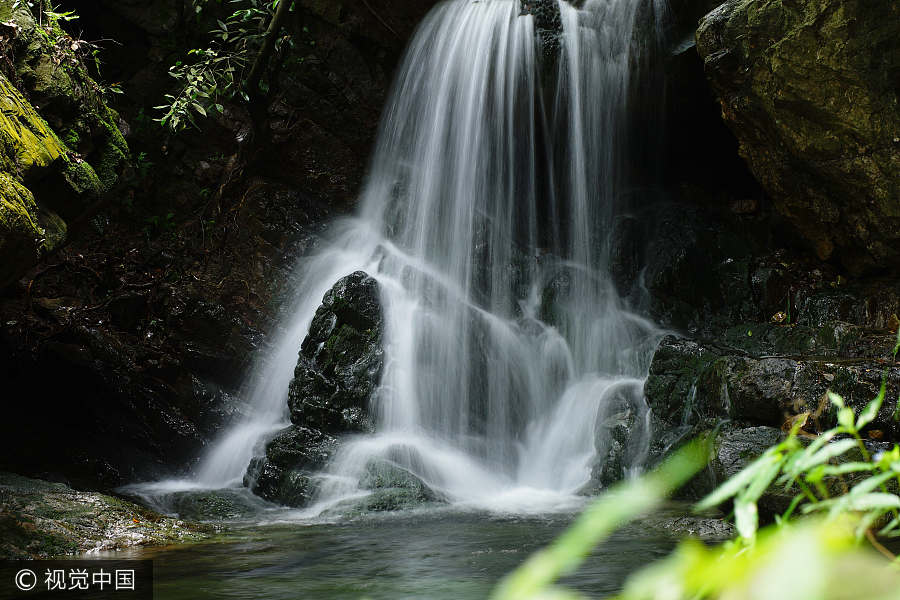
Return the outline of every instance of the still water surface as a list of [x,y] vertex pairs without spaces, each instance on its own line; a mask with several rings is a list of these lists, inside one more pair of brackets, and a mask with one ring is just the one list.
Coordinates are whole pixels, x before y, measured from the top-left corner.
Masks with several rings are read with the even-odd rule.
[[[365,516],[334,523],[304,524],[293,522],[236,525],[225,539],[194,546],[136,550],[115,556],[154,559],[157,600],[246,599],[436,599],[485,599],[498,580],[537,550],[549,543],[574,519],[573,515],[514,517],[444,511],[424,511]],[[596,550],[577,573],[563,582],[595,598],[617,593],[628,574],[665,555],[674,545],[670,537],[637,524],[624,528]]]

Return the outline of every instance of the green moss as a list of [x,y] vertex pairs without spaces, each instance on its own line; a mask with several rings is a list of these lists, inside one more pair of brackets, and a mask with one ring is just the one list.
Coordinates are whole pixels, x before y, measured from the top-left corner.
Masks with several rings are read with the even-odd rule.
[[35,557],[46,557],[70,555],[75,553],[78,549],[77,544],[56,535],[38,530],[33,520],[16,513],[1,512],[0,517],[0,553],[11,559],[29,559]]
[[108,191],[117,181],[119,167],[127,160],[128,148],[119,131],[115,126],[105,123],[105,127],[109,133],[104,145],[99,149],[93,162],[95,170],[104,191]]
[[104,190],[103,186],[97,174],[91,165],[83,161],[71,160],[67,158],[64,162],[63,171],[63,176],[68,183],[77,194],[98,195]]
[[3,259],[0,263],[0,286],[5,285],[32,264],[38,258],[44,239],[44,230],[39,224],[37,218],[38,209],[31,192],[6,173],[0,172],[0,255]]
[[45,169],[66,152],[66,147],[47,124],[9,81],[0,73],[0,147],[3,151],[2,163],[6,170],[28,175],[31,171]]
[[[0,0],[0,5],[19,28],[19,34],[15,40],[15,66],[17,79],[37,105],[42,106],[44,115],[57,128],[65,143],[56,138],[61,153],[69,151],[83,155],[83,159],[92,166],[99,179],[101,192],[112,188],[118,177],[120,167],[128,155],[128,146],[117,125],[118,115],[105,104],[98,84],[92,79],[76,54],[72,51],[69,37],[56,22],[42,28],[38,27],[31,12],[26,8],[10,9],[11,0]],[[92,187],[84,177],[71,177],[80,187],[75,191],[79,194]]]

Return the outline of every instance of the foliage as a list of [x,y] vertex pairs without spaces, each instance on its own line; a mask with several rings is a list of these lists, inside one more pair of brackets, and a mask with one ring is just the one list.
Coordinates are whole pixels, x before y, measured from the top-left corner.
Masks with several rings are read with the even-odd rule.
[[670,557],[631,576],[617,600],[699,600],[703,599],[754,600],[886,600],[900,598],[900,574],[886,567],[876,554],[859,549],[851,532],[855,522],[845,519],[828,523],[816,520],[779,527],[774,525],[761,531],[757,541],[751,546],[733,543],[710,549],[695,539],[682,542]]
[[[252,64],[252,59],[262,46],[266,31],[280,0],[231,0],[230,4],[239,6],[223,20],[217,20],[217,27],[210,32],[211,42],[207,48],[195,48],[188,51],[187,61],[178,61],[169,70],[170,75],[177,81],[178,89],[177,93],[165,95],[166,103],[153,108],[164,112],[156,120],[174,132],[189,126],[197,127],[196,118],[223,111],[223,102],[240,95],[246,102],[250,100],[248,92],[242,87],[244,79]],[[276,52],[291,44],[290,34],[278,35],[275,44]],[[198,15],[211,3],[201,0],[193,0],[194,9]]]
[[[668,558],[630,576],[618,600],[700,600],[704,599],[815,600],[855,599],[884,600],[900,598],[900,572],[891,568],[870,549],[860,543],[865,538],[898,566],[896,558],[878,541],[878,537],[900,537],[900,497],[896,493],[900,479],[900,446],[871,456],[859,433],[877,417],[886,396],[887,369],[878,395],[857,415],[836,393],[828,396],[836,411],[838,425],[804,445],[798,436],[799,420],[786,440],[769,450],[702,500],[696,508],[703,511],[733,498],[738,539],[711,549],[695,539],[684,540]],[[492,600],[575,600],[584,595],[552,585],[560,577],[573,572],[594,547],[619,526],[660,504],[666,495],[691,476],[705,463],[704,444],[695,443],[665,463],[660,469],[636,481],[621,484],[600,498],[550,547],[535,554],[496,587]],[[786,511],[772,525],[759,530],[757,501],[772,485],[797,492]],[[892,356],[900,354],[900,330]]]
[[[857,539],[866,536],[875,542],[870,528],[883,521],[877,535],[889,537],[900,537],[900,497],[888,489],[897,490],[900,483],[900,446],[871,456],[863,441],[861,431],[874,421],[882,407],[886,393],[888,372],[885,368],[879,393],[857,416],[838,394],[829,392],[828,396],[837,413],[837,426],[821,434],[806,446],[797,435],[803,419],[798,419],[787,439],[767,451],[699,503],[697,508],[704,511],[734,497],[734,517],[739,534],[744,541],[753,542],[758,526],[757,500],[772,486],[780,486],[786,493],[797,492],[792,501],[777,521],[783,524],[792,519],[799,509],[800,514],[824,513],[826,521],[833,521],[853,512],[860,516],[856,529]],[[900,349],[900,331],[893,353],[894,361]]]

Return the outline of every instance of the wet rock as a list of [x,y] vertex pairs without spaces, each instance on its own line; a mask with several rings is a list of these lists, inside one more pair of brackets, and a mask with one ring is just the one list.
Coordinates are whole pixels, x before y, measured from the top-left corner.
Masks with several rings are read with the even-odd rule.
[[[701,496],[710,492],[745,468],[768,449],[784,440],[787,435],[779,429],[763,426],[742,428],[734,426],[726,426],[715,436],[713,458],[710,463],[710,471],[712,476],[709,480],[709,488],[702,491]],[[771,486],[762,496],[758,502],[758,508],[763,519],[770,520],[774,515],[783,513],[788,507],[796,492],[786,492],[780,486]]]
[[770,427],[760,426],[738,429],[726,429],[716,439],[715,459],[712,464],[717,480],[722,482],[732,477],[748,465],[769,448],[783,441],[786,436],[781,430]]
[[291,411],[291,419],[296,425],[319,429],[325,432],[371,431],[373,426],[369,414],[369,404],[379,382],[383,364],[383,350],[381,344],[383,323],[377,282],[361,270],[342,278],[325,296],[311,323],[309,332],[302,344],[298,363],[290,386],[288,403]]
[[598,415],[600,421],[597,426],[597,438],[595,444],[598,454],[597,462],[592,469],[592,485],[589,489],[596,492],[626,478],[631,467],[642,462],[644,450],[642,446],[647,440],[649,433],[645,419],[646,411],[639,408],[629,398],[618,397]]
[[631,292],[638,279],[641,265],[641,250],[644,243],[642,228],[637,218],[626,216],[616,220],[610,235],[610,245],[609,272],[620,294],[627,297]]
[[708,542],[722,542],[733,539],[736,535],[736,531],[733,525],[724,519],[720,518],[691,515],[683,515],[671,516],[654,514],[641,519],[641,525],[651,529],[664,531],[679,539],[689,536]]
[[900,74],[900,39],[895,33],[900,10],[896,3],[873,3],[862,0],[804,0],[786,5],[777,0],[730,0],[703,18],[697,33],[697,45],[709,79],[722,105],[722,116],[740,142],[740,152],[781,213],[801,232],[820,259],[836,258],[854,274],[895,267],[900,257],[900,151],[896,140],[900,126],[896,82]]
[[79,492],[62,483],[54,483],[0,472],[0,559],[35,559],[97,551],[119,550],[136,546],[179,544],[203,540],[215,532],[213,528],[165,517],[146,508],[118,498],[96,493]]
[[253,459],[243,481],[254,493],[267,500],[288,506],[300,507],[306,504],[314,490],[311,480],[312,474],[324,466],[336,447],[337,442],[335,438],[320,431],[302,427],[291,426],[279,433],[267,443],[264,457]]
[[664,423],[690,427],[708,419],[723,419],[781,428],[787,420],[805,413],[809,415],[808,433],[824,431],[836,424],[836,413],[826,397],[826,390],[843,395],[848,405],[859,411],[878,394],[883,376],[887,378],[887,394],[881,410],[875,420],[867,429],[883,439],[900,439],[900,430],[892,418],[900,388],[900,366],[884,360],[892,348],[886,335],[873,338],[884,344],[881,357],[832,359],[798,356],[766,356],[748,354],[734,348],[705,346],[696,342],[669,337],[663,340],[655,355],[645,387],[645,393],[654,415]]
[[388,461],[372,461],[368,466],[366,474],[360,481],[360,488],[371,490],[371,494],[362,501],[360,507],[365,511],[388,511],[412,508],[426,502],[437,500],[435,493],[426,486],[423,481],[408,471],[395,465]]
[[644,251],[642,282],[649,295],[649,312],[663,325],[694,333],[713,334],[736,322],[758,319],[759,311],[749,284],[755,266],[754,257],[762,254],[770,243],[771,225],[766,216],[733,217],[718,209],[706,208],[688,200],[693,192],[683,192],[685,204],[663,203],[652,206],[642,216],[647,243]]
[[559,4],[552,0],[521,0],[522,14],[533,15],[535,24],[535,29],[541,42],[541,48],[545,57],[555,65],[561,45],[562,22]]
[[213,521],[234,520],[258,515],[260,511],[273,506],[249,494],[246,490],[234,489],[225,489],[199,492],[191,491],[178,492],[173,494],[165,499],[166,513],[176,514],[179,518],[194,521]]
[[311,474],[324,466],[336,446],[336,435],[349,432],[371,431],[373,426],[369,414],[369,404],[378,384],[383,364],[382,333],[383,323],[378,283],[364,272],[358,271],[341,279],[327,292],[310,325],[310,329],[302,344],[294,377],[289,386],[288,401],[293,425],[275,436],[267,445],[264,457],[255,459],[248,470],[245,481],[255,493],[269,500],[291,506],[303,506],[314,492]]
[[380,488],[372,491],[370,495],[358,502],[350,512],[386,512],[413,509],[420,506],[429,500],[428,496],[407,488]]
[[713,365],[720,357],[718,352],[697,342],[668,336],[661,341],[654,355],[644,389],[651,410],[656,417],[674,425],[688,425],[693,424],[704,418],[720,416],[726,411],[720,399],[716,397],[709,406],[710,399],[703,395],[698,398],[698,388],[701,384],[701,378],[708,375]]

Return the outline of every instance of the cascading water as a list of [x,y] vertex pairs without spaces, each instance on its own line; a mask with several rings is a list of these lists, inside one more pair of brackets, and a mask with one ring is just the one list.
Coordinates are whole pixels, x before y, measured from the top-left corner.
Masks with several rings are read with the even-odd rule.
[[[637,414],[632,438],[640,442],[647,413],[641,389],[658,333],[653,324],[629,311],[614,286],[607,267],[614,219],[628,208],[622,200],[628,182],[627,107],[630,86],[641,48],[633,32],[642,0],[586,0],[580,9],[560,0],[559,47],[544,47],[520,0],[451,0],[436,7],[419,29],[409,49],[384,116],[358,218],[337,223],[326,251],[303,262],[296,289],[303,291],[275,355],[255,375],[253,397],[256,412],[219,442],[207,457],[197,480],[212,488],[240,480],[258,441],[284,423],[286,396],[300,342],[323,295],[341,276],[363,269],[379,281],[385,322],[385,368],[371,408],[378,433],[346,440],[321,477],[314,512],[363,491],[358,486],[372,464],[380,461],[410,472],[445,500],[481,505],[548,506],[583,489],[608,442],[603,424],[623,402]],[[640,464],[640,444],[634,443],[630,462]]]

